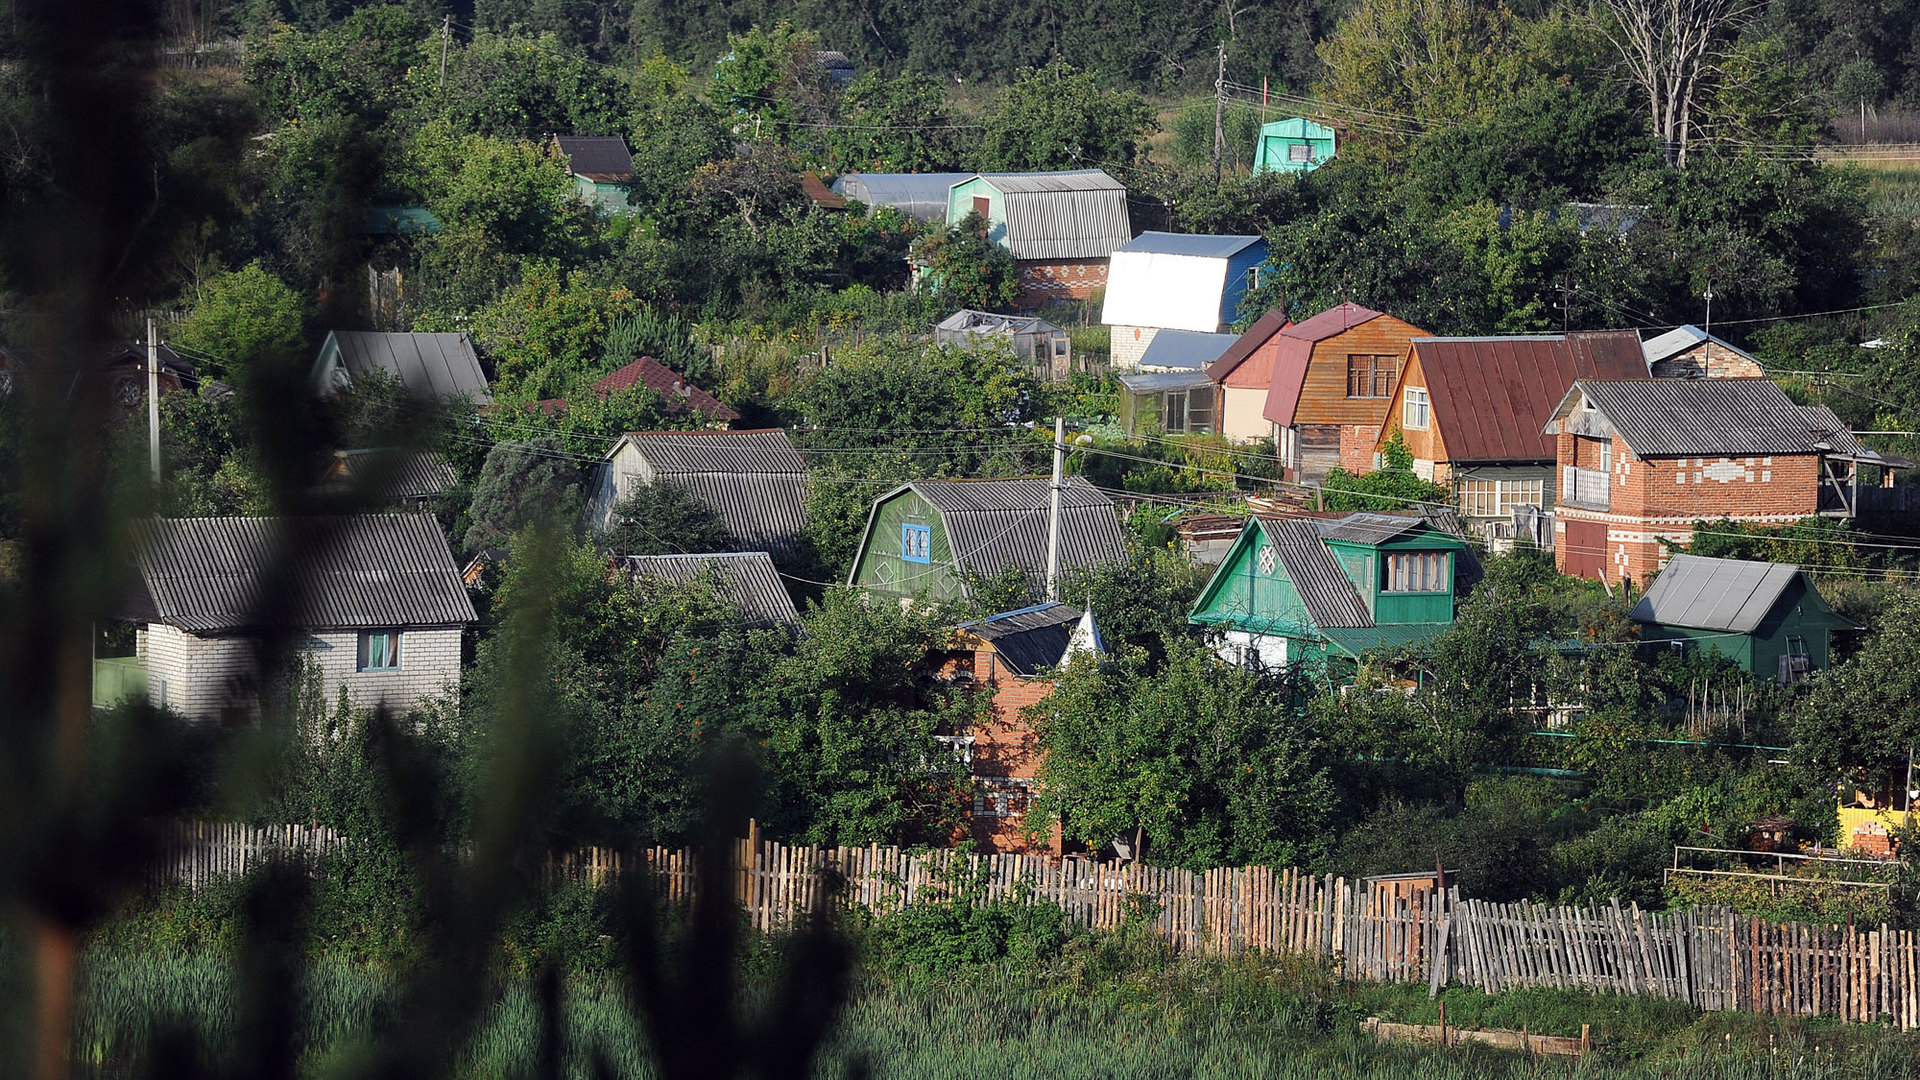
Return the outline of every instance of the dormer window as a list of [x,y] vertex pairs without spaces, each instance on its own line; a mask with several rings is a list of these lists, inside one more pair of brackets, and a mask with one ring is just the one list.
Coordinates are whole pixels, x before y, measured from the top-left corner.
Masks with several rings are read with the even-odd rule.
[[1449,553],[1441,551],[1389,553],[1386,559],[1387,578],[1385,591],[1400,593],[1433,593],[1449,591],[1448,569]]

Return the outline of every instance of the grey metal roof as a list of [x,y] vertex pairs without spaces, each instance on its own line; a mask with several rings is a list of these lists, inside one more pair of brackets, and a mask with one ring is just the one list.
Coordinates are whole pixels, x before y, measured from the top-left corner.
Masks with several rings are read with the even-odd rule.
[[1198,370],[1128,374],[1117,377],[1124,387],[1136,393],[1157,392],[1173,389],[1194,388],[1212,386],[1211,380],[1204,370]]
[[460,625],[475,621],[475,614],[447,542],[434,518],[423,514],[383,514],[345,517],[152,519],[136,523],[136,563],[144,592],[133,616],[205,635],[263,626],[263,581],[290,588],[291,613],[276,621],[308,630]]
[[[965,571],[992,577],[1013,566],[1044,575],[1047,559],[1051,480],[1043,477],[990,480],[917,480],[897,489],[882,501],[910,487],[941,513],[955,559]],[[1062,483],[1061,566],[1080,570],[1123,560],[1126,556],[1126,540],[1111,499],[1078,476],[1070,476]]]
[[1183,234],[1153,231],[1146,231],[1121,247],[1116,252],[1142,252],[1228,259],[1255,244],[1264,243],[1264,237],[1258,236]]
[[562,155],[567,158],[570,173],[596,181],[616,183],[632,180],[633,160],[625,139],[618,136],[556,136],[556,142]]
[[1800,572],[1798,566],[1768,562],[1733,560],[1675,554],[1631,611],[1633,621],[1733,633],[1751,633],[1757,628]]
[[1422,519],[1417,517],[1364,513],[1357,513],[1344,518],[1330,521],[1320,520],[1320,533],[1325,539],[1370,544],[1383,543],[1414,529],[1423,529],[1425,524]]
[[1140,366],[1198,370],[1220,358],[1239,340],[1240,335],[1229,333],[1211,333],[1170,329],[1161,329],[1156,332],[1139,359]]
[[662,478],[686,488],[717,513],[744,550],[768,551],[784,559],[794,552],[806,522],[807,487],[806,462],[781,428],[739,431],[691,431],[630,433],[606,455],[611,460],[624,444],[631,445]]
[[1317,627],[1367,628],[1374,624],[1357,590],[1323,541],[1320,531],[1313,520],[1297,518],[1258,518],[1259,524]]
[[919,220],[935,223],[946,223],[950,191],[953,185],[971,178],[971,173],[850,173],[837,178],[831,186],[831,191],[872,206],[888,206]]
[[958,629],[991,643],[996,655],[1019,676],[1030,677],[1041,669],[1059,665],[1071,641],[1073,632],[1083,613],[1080,609],[1061,603],[1049,602],[991,616],[983,620],[962,624]]
[[1850,450],[1860,445],[1828,409],[1814,415],[1794,404],[1772,380],[1764,378],[1716,378],[1710,379],[1579,380],[1573,389],[1586,396],[1638,456],[1741,455],[1808,454],[1825,449]]
[[1708,341],[1736,355],[1752,359],[1751,354],[1736,346],[1691,324],[1687,324],[1647,339],[1642,342],[1643,353],[1649,365],[1672,357]]
[[615,557],[616,566],[634,576],[678,586],[710,575],[716,593],[736,607],[747,625],[755,627],[789,627],[799,625],[799,616],[790,596],[781,582],[770,555],[763,551]]
[[414,395],[435,399],[462,396],[481,403],[491,399],[486,379],[469,336],[461,333],[406,333],[333,331],[328,338],[339,350],[341,361],[352,378],[377,370],[395,377]]
[[1015,260],[1104,259],[1133,238],[1124,186],[1099,169],[1043,173],[981,174],[982,178],[1003,194],[1007,248]]

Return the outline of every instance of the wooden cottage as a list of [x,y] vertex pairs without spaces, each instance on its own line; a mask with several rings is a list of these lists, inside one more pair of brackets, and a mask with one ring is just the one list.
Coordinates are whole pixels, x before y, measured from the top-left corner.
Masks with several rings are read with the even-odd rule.
[[1833,632],[1853,626],[1832,611],[1807,575],[1794,565],[1675,554],[1630,612],[1645,641],[1666,643],[1675,648],[1697,648],[1727,656],[1748,673],[1788,685],[1829,666]]
[[[848,577],[848,585],[900,599],[955,600],[969,595],[974,578],[994,578],[1013,570],[1023,571],[1032,586],[1044,583],[1047,570],[1052,483],[1045,477],[987,480],[916,480],[900,486],[876,500]],[[1124,560],[1128,548],[1111,498],[1079,477],[1068,477],[1063,484],[1060,518],[1060,559],[1063,570],[1087,569]]]
[[634,166],[630,150],[624,138],[619,136],[555,136],[556,149],[566,162],[578,196],[604,215],[637,213],[637,208],[630,204],[629,198],[634,177]]
[[1016,304],[1026,310],[1057,302],[1084,299],[1107,286],[1110,255],[1132,239],[1126,187],[1100,169],[1053,172],[976,174],[950,187],[947,220],[956,223],[970,212],[978,212],[987,225],[987,238],[1007,250],[1015,262],[1021,292]]
[[1259,269],[1268,255],[1266,241],[1261,236],[1221,236],[1180,234],[1148,231],[1117,248],[1112,254],[1101,320],[1111,328],[1110,362],[1121,371],[1140,367],[1140,358],[1159,332],[1170,330],[1204,334],[1223,333],[1237,320],[1241,299],[1258,284]]
[[1250,520],[1200,595],[1190,619],[1220,634],[1220,653],[1231,663],[1275,668],[1302,663],[1323,667],[1332,662],[1347,664],[1371,649],[1416,645],[1444,632],[1453,622],[1456,581],[1468,548],[1459,537],[1419,517],[1377,514],[1356,514],[1340,518],[1258,518]]
[[[1336,464],[1355,472],[1370,468],[1377,438],[1391,403],[1392,388],[1413,338],[1425,336],[1425,331],[1393,317],[1348,301],[1292,326],[1277,327],[1241,361],[1251,363],[1260,352],[1271,351],[1271,378],[1262,413],[1276,437],[1281,463],[1293,481],[1318,481]],[[1217,380],[1232,379],[1236,369],[1223,364],[1212,373]]]

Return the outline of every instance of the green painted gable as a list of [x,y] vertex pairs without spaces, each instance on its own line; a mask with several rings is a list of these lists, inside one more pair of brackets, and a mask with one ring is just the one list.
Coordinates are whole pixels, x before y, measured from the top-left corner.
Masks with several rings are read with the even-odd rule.
[[1003,194],[984,177],[976,176],[949,189],[948,224],[956,224],[972,210],[975,197],[988,199],[988,239],[1003,248],[1008,246],[1005,204]]
[[1220,625],[1292,638],[1318,638],[1318,629],[1280,559],[1271,558],[1272,573],[1261,572],[1262,552],[1270,550],[1273,544],[1255,522],[1249,521],[1200,596],[1189,619],[1196,623]]
[[1336,155],[1336,133],[1333,128],[1302,118],[1290,118],[1269,123],[1261,127],[1253,167],[1255,173],[1272,171],[1305,172],[1318,168]]
[[1802,572],[1783,591],[1756,628],[1748,634],[1654,623],[1641,623],[1642,640],[1653,642],[1678,641],[1725,656],[1754,676],[1765,679],[1778,679],[1782,656],[1806,655],[1809,670],[1823,670],[1830,665],[1833,633],[1853,625],[1836,614]]
[[[894,597],[946,601],[965,596],[965,580],[956,563],[940,513],[919,493],[907,488],[875,504],[850,580],[856,587]],[[911,560],[904,539],[908,530],[926,529],[927,563]]]

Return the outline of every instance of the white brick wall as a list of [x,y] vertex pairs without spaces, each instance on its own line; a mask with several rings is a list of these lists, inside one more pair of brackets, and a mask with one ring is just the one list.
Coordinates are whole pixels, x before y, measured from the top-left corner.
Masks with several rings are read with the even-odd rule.
[[1158,332],[1158,328],[1127,325],[1111,325],[1110,330],[1109,361],[1112,368],[1119,371],[1133,371],[1139,368],[1141,356]]
[[[405,629],[401,633],[399,670],[368,672],[358,671],[358,632],[328,631],[306,635],[301,652],[319,670],[325,700],[331,705],[344,685],[353,703],[365,707],[384,705],[401,713],[445,692],[459,680],[462,630],[455,628]],[[250,672],[253,661],[252,641],[241,637],[199,637],[162,624],[151,624],[144,633],[150,702],[169,706],[189,718],[206,721],[220,720],[223,708],[247,705],[236,701],[240,677]]]

